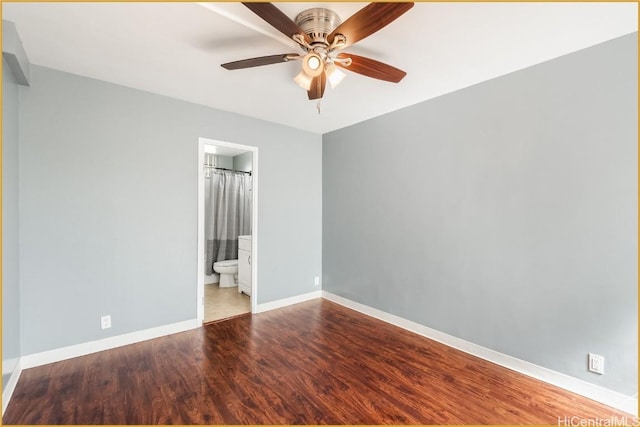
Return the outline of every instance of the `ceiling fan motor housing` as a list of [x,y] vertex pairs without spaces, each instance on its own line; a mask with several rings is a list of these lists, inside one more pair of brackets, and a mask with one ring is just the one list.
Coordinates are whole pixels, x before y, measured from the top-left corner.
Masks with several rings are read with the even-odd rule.
[[311,46],[315,43],[321,43],[324,45],[328,45],[326,38],[333,30],[341,24],[341,20],[337,14],[331,10],[323,8],[311,8],[300,13],[296,16],[295,23],[301,29],[311,38]]

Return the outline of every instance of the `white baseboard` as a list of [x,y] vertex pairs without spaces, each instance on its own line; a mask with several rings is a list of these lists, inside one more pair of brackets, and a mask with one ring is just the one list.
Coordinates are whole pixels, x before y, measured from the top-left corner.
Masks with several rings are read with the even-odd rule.
[[181,332],[197,328],[203,325],[197,319],[193,319],[176,323],[106,338],[75,345],[27,355],[21,358],[22,369],[26,369],[85,355],[122,346]]
[[16,386],[23,368],[22,367],[21,360],[22,359],[18,358],[13,369],[13,371],[2,393],[2,414],[3,416],[8,405]]
[[295,304],[322,297],[322,291],[318,290],[319,291],[315,291],[291,297],[266,303],[258,304],[257,309],[257,313],[260,313],[284,307]]
[[16,366],[20,358],[16,357],[14,358],[7,359],[3,358],[2,361],[2,375],[4,376],[13,372],[14,372]]
[[346,307],[402,328],[491,362],[591,399],[635,416],[638,414],[638,396],[628,396],[546,368],[534,364],[481,346],[400,317],[353,301],[326,291],[322,291],[322,297]]

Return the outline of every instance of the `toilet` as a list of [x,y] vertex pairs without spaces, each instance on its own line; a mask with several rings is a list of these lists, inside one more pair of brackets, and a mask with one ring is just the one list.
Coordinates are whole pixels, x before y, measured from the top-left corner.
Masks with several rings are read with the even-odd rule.
[[238,274],[238,259],[234,260],[229,260],[214,262],[213,267],[214,271],[220,274],[220,278],[219,285],[222,288],[233,287],[237,286],[234,276]]

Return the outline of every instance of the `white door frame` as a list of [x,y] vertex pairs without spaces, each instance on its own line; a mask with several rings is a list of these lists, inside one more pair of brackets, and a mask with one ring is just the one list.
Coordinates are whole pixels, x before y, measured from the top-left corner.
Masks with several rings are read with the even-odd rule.
[[205,242],[204,235],[205,231],[204,222],[205,187],[204,182],[204,163],[205,145],[210,145],[237,149],[252,152],[252,244],[251,255],[252,265],[251,280],[252,280],[250,301],[252,314],[257,313],[258,282],[257,278],[258,260],[258,180],[258,148],[256,147],[199,137],[198,146],[198,181],[197,186],[198,190],[197,233],[197,298],[196,302],[197,310],[197,318],[199,322],[204,321],[204,254]]

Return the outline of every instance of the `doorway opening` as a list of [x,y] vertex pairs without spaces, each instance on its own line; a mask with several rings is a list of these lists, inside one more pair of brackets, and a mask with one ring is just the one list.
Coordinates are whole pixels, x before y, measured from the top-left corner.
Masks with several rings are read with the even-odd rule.
[[257,311],[257,288],[258,188],[258,148],[229,142],[199,138],[198,153],[198,224],[197,237],[198,245],[197,276],[197,316],[199,321],[206,323]]

